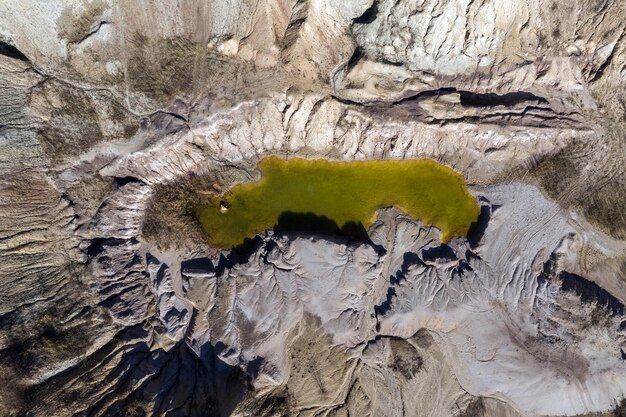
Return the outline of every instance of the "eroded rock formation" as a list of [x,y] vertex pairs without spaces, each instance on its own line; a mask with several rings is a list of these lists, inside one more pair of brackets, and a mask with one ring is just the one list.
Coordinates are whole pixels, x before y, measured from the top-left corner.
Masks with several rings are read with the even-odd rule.
[[[560,2],[520,1],[347,1],[306,0],[270,2],[52,1],[5,1],[0,8],[0,376],[0,416],[503,416],[622,415],[626,390],[626,215],[626,5],[616,0]],[[190,214],[189,205],[207,193],[219,194],[238,182],[258,179],[257,161],[268,155],[346,160],[432,158],[463,173],[483,210],[471,234],[441,245],[439,231],[392,208],[381,210],[364,243],[333,237],[266,232],[250,241],[244,253],[209,248]]]

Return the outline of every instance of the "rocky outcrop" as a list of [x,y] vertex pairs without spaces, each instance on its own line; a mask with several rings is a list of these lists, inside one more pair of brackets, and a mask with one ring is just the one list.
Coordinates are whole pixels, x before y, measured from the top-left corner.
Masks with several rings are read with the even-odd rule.
[[[7,2],[0,11],[0,260],[0,382],[0,414],[10,416],[227,416],[319,415],[330,416],[550,416],[610,413],[626,395],[624,197],[625,25],[626,10],[619,1],[561,3],[528,1],[364,1],[198,2],[31,1]],[[205,244],[185,213],[188,195],[225,192],[234,183],[258,179],[257,162],[266,155],[346,160],[432,158],[463,173],[483,210],[471,234],[441,245],[439,231],[390,208],[382,210],[363,241],[269,229],[248,243],[243,252],[220,251]]]

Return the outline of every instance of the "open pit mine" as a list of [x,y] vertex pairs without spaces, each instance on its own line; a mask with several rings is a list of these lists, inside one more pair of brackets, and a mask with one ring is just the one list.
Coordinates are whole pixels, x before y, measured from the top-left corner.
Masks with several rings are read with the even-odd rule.
[[617,0],[0,0],[0,417],[624,417],[626,412],[626,1]]

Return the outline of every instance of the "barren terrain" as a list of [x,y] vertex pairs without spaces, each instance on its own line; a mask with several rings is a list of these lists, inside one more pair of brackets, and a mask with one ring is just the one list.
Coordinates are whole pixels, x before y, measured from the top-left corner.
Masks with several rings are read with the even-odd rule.
[[[626,409],[626,3],[619,0],[453,0],[276,0],[189,1],[141,0],[0,0],[0,383],[0,416],[430,416],[445,417],[624,416]],[[471,232],[443,244],[441,231],[391,206],[379,211],[363,240],[269,229],[255,236],[242,253],[210,246],[194,215],[193,206],[238,184],[259,179],[258,162],[269,156],[342,161],[432,159],[461,173],[482,212]]]

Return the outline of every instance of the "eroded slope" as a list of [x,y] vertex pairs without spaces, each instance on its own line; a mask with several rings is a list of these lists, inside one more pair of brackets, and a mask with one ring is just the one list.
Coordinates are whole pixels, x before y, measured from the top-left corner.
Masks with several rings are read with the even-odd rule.
[[[510,416],[610,414],[624,396],[624,240],[624,153],[625,7],[620,1],[576,2],[498,1],[332,2],[323,0],[264,2],[63,1],[26,1],[4,2],[0,10],[0,371],[6,389],[0,392],[0,414],[44,416],[193,415],[371,415]],[[360,244],[267,232],[255,239],[253,250],[244,257],[206,246],[187,214],[189,201],[254,178],[257,161],[269,155],[346,160],[432,158],[462,173],[482,205],[480,225],[469,237],[440,245],[440,232],[391,210],[382,211],[369,232],[370,242]]]

